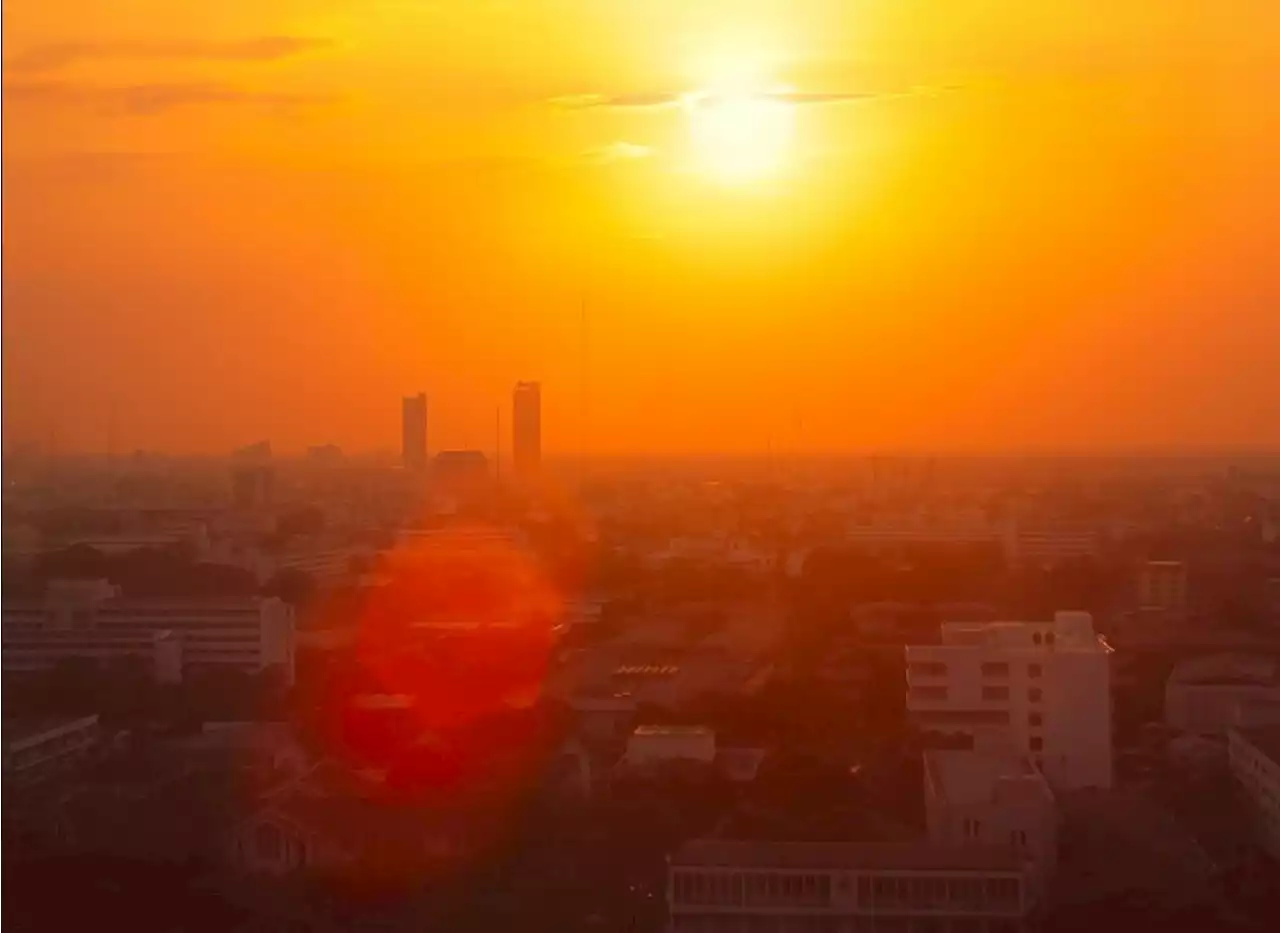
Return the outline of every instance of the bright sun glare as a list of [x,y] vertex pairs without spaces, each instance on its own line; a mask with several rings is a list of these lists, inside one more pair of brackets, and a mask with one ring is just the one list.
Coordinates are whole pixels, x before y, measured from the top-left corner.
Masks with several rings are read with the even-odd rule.
[[786,89],[774,87],[767,76],[776,64],[776,56],[768,53],[767,47],[738,36],[737,42],[727,40],[699,63],[696,80],[699,90],[683,98],[693,161],[697,170],[718,183],[735,184],[757,181],[782,171],[791,156],[794,132],[794,108],[786,98]]
[[775,93],[762,93],[743,90],[732,90],[727,92],[711,91],[689,95],[685,102],[694,157],[699,169],[717,181],[733,184],[753,181],[775,174],[784,166],[791,149],[793,134],[793,107]]

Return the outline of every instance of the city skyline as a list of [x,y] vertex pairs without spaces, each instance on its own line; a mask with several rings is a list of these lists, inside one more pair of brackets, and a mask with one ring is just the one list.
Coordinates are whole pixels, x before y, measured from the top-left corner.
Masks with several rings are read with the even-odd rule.
[[[296,450],[323,434],[350,450],[385,446],[397,428],[385,402],[430,373],[436,429],[476,447],[516,373],[568,388],[579,384],[579,295],[591,295],[591,430],[571,389],[546,399],[546,448],[567,451],[589,436],[591,453],[751,452],[784,440],[797,410],[805,414],[799,448],[824,451],[895,447],[961,449],[1275,446],[1280,440],[1280,279],[1269,254],[1280,235],[1280,125],[1261,88],[1273,77],[1280,10],[1256,3],[1249,18],[1206,0],[1180,0],[1086,17],[1072,1],[951,5],[758,2],[449,4],[287,0],[249,7],[135,0],[108,15],[82,0],[17,0],[6,5],[5,439],[57,437],[61,450],[223,451],[254,435]],[[513,54],[511,35],[545,39]]]

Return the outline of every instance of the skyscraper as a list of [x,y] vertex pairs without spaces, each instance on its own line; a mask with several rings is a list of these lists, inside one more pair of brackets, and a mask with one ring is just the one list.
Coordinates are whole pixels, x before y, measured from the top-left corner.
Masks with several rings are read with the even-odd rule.
[[517,478],[527,480],[536,476],[540,470],[541,454],[541,419],[540,384],[536,382],[518,382],[513,393],[512,425],[513,437],[513,462]]
[[405,467],[416,472],[424,472],[428,466],[427,451],[427,398],[425,392],[418,395],[404,398],[402,408],[402,460]]

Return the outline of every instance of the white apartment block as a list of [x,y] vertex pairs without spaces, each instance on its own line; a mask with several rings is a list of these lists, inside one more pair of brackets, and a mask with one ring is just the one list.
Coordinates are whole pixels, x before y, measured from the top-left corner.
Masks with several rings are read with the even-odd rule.
[[1230,770],[1251,808],[1260,843],[1273,859],[1280,860],[1280,727],[1275,725],[1251,730],[1230,730],[1228,743]]
[[7,602],[3,609],[2,636],[4,672],[32,671],[50,668],[65,658],[80,657],[101,661],[130,656],[146,657],[153,665],[158,680],[180,680],[182,668],[231,667],[251,673],[277,667],[292,685],[295,667],[295,639],[293,607],[276,598],[209,600],[122,600],[118,589],[102,581],[62,581],[51,584],[44,599],[27,603]]
[[1028,757],[1056,789],[1108,788],[1112,782],[1111,647],[1094,632],[1091,615],[1084,612],[1059,612],[1048,622],[945,623],[941,628],[941,644],[906,646],[907,710],[921,729],[972,735],[976,747],[993,748]]
[[1059,811],[1054,795],[1043,775],[1025,757],[966,750],[930,750],[924,754],[924,800],[929,839],[940,846],[1007,845],[1019,852],[1026,861],[1028,882],[1037,897],[1042,897],[1057,867]]
[[928,843],[814,843],[704,839],[687,842],[669,858],[668,881],[669,930],[698,933],[970,933],[1013,933],[1024,929],[1036,902],[1023,859],[1012,848],[970,846],[944,849]]

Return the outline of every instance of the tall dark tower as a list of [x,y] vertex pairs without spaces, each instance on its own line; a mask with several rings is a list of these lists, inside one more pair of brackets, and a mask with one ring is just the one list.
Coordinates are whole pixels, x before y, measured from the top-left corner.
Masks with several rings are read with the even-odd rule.
[[421,473],[426,471],[428,464],[427,431],[427,398],[424,392],[417,395],[402,399],[402,462],[406,469]]
[[513,464],[516,477],[521,480],[531,480],[539,474],[541,465],[541,415],[540,384],[536,382],[518,382],[514,389],[512,410]]

